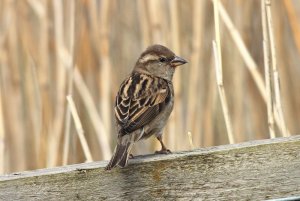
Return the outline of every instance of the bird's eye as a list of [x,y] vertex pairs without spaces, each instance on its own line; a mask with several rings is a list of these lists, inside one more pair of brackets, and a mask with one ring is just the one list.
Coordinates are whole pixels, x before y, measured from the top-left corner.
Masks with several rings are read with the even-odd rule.
[[166,62],[168,60],[166,58],[162,57],[160,57],[159,60],[161,62]]

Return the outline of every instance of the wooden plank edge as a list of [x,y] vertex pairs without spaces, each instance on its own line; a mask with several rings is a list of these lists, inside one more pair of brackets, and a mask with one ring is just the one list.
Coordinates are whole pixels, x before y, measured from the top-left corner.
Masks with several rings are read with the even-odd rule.
[[[145,155],[135,156],[135,158],[130,160],[128,164],[136,164],[138,163],[149,162],[167,160],[172,160],[186,156],[203,155],[220,152],[236,150],[248,148],[252,147],[256,147],[273,144],[286,143],[296,142],[300,141],[300,135],[294,135],[289,137],[283,137],[271,139],[267,139],[250,141],[236,144],[232,144],[216,146],[204,148],[200,148],[192,150],[176,152],[168,155],[157,155],[153,154]],[[98,162],[93,162],[76,164],[57,167],[41,169],[34,170],[21,172],[17,172],[8,174],[0,175],[0,182],[5,181],[25,178],[29,177],[33,177],[47,175],[58,174],[76,171],[90,170],[92,169],[103,168],[107,165],[107,161],[96,161]]]

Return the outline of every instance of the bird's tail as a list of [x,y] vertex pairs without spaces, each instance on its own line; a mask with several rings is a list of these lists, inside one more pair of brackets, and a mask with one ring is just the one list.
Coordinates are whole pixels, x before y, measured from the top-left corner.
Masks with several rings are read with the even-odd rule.
[[129,142],[125,144],[117,144],[116,148],[115,149],[114,153],[110,161],[106,167],[105,170],[110,170],[116,166],[117,165],[123,168],[124,167],[126,166],[128,161],[129,155],[130,149],[131,151],[132,143]]

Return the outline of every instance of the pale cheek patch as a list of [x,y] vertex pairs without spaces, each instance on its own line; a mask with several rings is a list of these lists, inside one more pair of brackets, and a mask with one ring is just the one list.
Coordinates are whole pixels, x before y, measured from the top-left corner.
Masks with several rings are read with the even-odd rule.
[[145,63],[152,60],[158,60],[158,56],[150,54],[148,54],[139,59],[140,64],[141,63]]

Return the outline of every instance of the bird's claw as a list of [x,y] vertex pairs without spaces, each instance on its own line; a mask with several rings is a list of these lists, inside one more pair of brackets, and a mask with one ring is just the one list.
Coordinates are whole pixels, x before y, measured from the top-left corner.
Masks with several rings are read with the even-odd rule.
[[168,149],[163,149],[159,151],[155,151],[155,154],[171,154],[172,152]]

